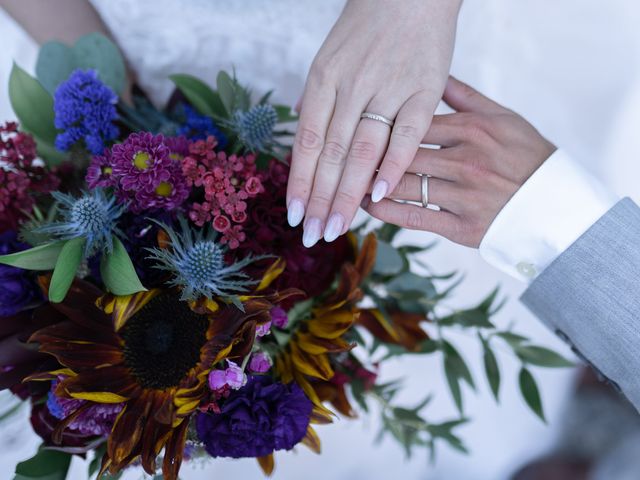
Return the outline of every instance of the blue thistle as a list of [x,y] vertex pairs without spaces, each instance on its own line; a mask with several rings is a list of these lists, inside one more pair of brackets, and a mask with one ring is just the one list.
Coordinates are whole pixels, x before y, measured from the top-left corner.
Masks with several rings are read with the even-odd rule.
[[234,115],[233,128],[237,133],[241,142],[250,150],[255,151],[262,151],[271,144],[273,143],[273,131],[278,119],[277,113],[274,107],[268,104],[260,104],[251,108],[247,111],[236,111]]
[[36,233],[48,234],[57,240],[67,240],[80,237],[86,238],[85,251],[85,257],[89,257],[100,250],[104,250],[109,253],[113,251],[113,234],[121,233],[116,224],[117,220],[126,209],[126,205],[116,205],[116,197],[106,195],[103,189],[97,188],[87,192],[83,192],[82,196],[78,198],[57,191],[52,194],[59,204],[59,210],[62,216],[62,220],[49,223],[35,229]]
[[247,257],[230,265],[226,265],[225,258],[226,248],[215,242],[216,232],[210,229],[206,234],[203,229],[191,229],[184,217],[179,219],[181,231],[180,235],[167,225],[157,222],[166,232],[171,242],[171,249],[147,249],[151,254],[147,259],[158,262],[154,267],[172,273],[172,279],[167,283],[171,286],[182,288],[181,300],[197,300],[201,295],[209,299],[215,296],[226,297],[233,297],[239,293],[246,292],[249,286],[258,283],[241,270],[254,261],[262,259],[269,256]]

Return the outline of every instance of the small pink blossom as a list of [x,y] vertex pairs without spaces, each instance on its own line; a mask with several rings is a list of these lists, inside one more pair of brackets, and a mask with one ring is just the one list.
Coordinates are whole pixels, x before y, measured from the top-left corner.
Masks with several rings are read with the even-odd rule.
[[270,333],[270,330],[272,322],[270,320],[269,322],[262,324],[257,325],[256,330],[256,337],[261,337],[265,336]]
[[226,387],[235,390],[239,389],[246,384],[247,379],[241,367],[234,363],[235,362],[228,361],[228,368],[224,370],[212,370],[209,375],[208,380],[210,389],[214,391],[222,390]]
[[270,311],[271,318],[273,325],[279,328],[285,328],[288,323],[288,316],[286,311],[280,307],[275,306]]
[[252,373],[265,373],[270,370],[271,366],[271,361],[268,355],[263,352],[257,352],[252,355],[249,365],[249,371]]

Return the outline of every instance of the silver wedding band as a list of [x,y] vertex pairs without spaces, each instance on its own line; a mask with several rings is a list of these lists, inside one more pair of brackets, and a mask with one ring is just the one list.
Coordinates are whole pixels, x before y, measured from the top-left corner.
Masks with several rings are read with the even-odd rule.
[[360,118],[363,119],[370,119],[376,121],[381,122],[389,126],[389,127],[393,127],[394,123],[394,121],[382,115],[377,114],[369,112],[363,112]]
[[424,208],[428,208],[429,202],[429,185],[428,181],[429,177],[427,174],[422,174],[421,176],[420,174],[421,180],[421,197],[422,207]]

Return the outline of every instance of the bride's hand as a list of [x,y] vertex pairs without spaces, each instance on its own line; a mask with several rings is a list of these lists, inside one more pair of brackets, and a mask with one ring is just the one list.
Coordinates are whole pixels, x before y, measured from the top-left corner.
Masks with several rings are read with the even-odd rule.
[[441,207],[440,211],[384,199],[378,204],[365,199],[362,206],[374,217],[403,227],[434,232],[460,244],[477,248],[494,219],[514,194],[543,162],[554,152],[555,147],[543,137],[522,117],[496,103],[451,77],[445,90],[444,99],[457,113],[435,116],[431,128],[423,141],[428,144],[441,145],[442,149],[421,149],[396,189],[390,197],[397,200],[421,201],[421,178],[414,174],[428,174],[428,202]]
[[[347,231],[377,169],[373,198],[377,202],[394,189],[414,157],[419,144],[429,127],[433,113],[441,97],[449,70],[455,35],[456,20],[461,0],[350,0],[315,58],[308,77],[301,105],[299,125],[293,149],[292,163],[287,195],[289,222],[295,226],[305,219],[303,243],[309,248],[323,236],[329,242]],[[371,112],[396,121],[392,128],[380,121],[360,118],[363,112]]]

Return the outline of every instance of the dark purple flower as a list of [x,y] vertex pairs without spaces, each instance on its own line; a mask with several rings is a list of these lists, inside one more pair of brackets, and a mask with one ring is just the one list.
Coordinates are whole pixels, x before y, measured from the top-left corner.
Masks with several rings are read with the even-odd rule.
[[67,80],[59,85],[55,92],[54,97],[55,127],[64,131],[56,136],[55,147],[62,151],[67,151],[79,141],[83,140],[87,149],[94,154],[100,154],[103,150],[106,143],[115,139],[118,134],[118,128],[112,122],[118,118],[115,106],[118,100],[117,95],[107,86],[100,81],[95,70],[82,70],[78,69],[73,72]]
[[132,133],[123,143],[114,145],[112,149],[112,175],[114,179],[116,195],[120,202],[129,202],[129,209],[135,213],[140,213],[146,210],[172,210],[180,206],[187,198],[189,191],[186,180],[182,172],[181,162],[174,155],[180,156],[180,152],[172,152],[171,147],[177,148],[179,142],[174,140],[168,143],[163,135],[156,135],[146,132]]
[[278,382],[267,376],[252,376],[244,388],[232,392],[222,405],[220,413],[200,413],[196,419],[196,429],[200,440],[204,443],[206,451],[213,457],[229,457],[236,458],[265,456],[277,450],[289,450],[302,440],[306,434],[312,410],[312,403],[296,383],[286,384]]
[[[11,316],[28,307],[32,306],[37,303],[42,299],[40,290],[31,272],[17,268],[0,264],[0,317],[6,317]],[[16,232],[8,231],[0,234],[0,255],[8,254],[27,249],[28,245],[23,244],[17,240]]]
[[99,188],[105,188],[113,186],[114,182],[111,152],[109,149],[105,149],[102,155],[95,155],[92,159],[86,174],[85,179],[90,189]]

